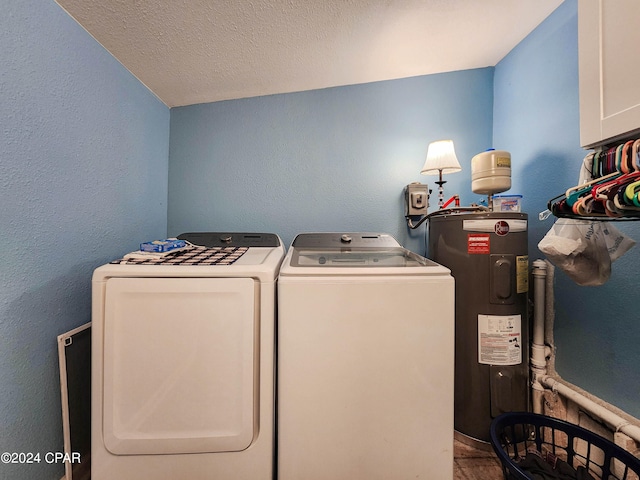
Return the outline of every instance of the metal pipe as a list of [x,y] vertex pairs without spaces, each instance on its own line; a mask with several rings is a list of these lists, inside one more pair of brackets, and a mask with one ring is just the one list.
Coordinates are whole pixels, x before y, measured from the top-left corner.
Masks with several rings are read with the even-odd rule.
[[540,378],[546,376],[547,372],[546,365],[545,337],[545,312],[546,308],[545,304],[546,270],[547,266],[545,261],[537,260],[533,262],[534,294],[534,309],[533,330],[530,365],[531,372],[533,413],[543,413],[543,398],[544,386],[540,383]]
[[555,360],[554,337],[555,307],[554,288],[555,268],[552,263],[545,261],[547,266],[546,275],[545,298],[544,338],[544,342],[546,347],[545,354],[547,361],[546,367],[547,373],[551,375],[555,373]]
[[408,226],[412,229],[416,229],[423,223],[430,218],[436,215],[442,215],[455,213],[462,212],[489,212],[488,208],[483,206],[471,206],[467,207],[453,207],[445,209],[437,210],[426,215],[420,218],[419,222],[414,225],[412,216],[405,215],[405,218],[407,221]]
[[537,259],[533,264],[534,288],[534,313],[531,364],[534,413],[542,413],[543,400],[542,393],[545,387],[550,389],[579,406],[591,415],[598,418],[608,425],[616,432],[621,432],[640,444],[640,426],[634,424],[613,412],[605,406],[600,404],[586,396],[571,386],[547,374],[555,371],[553,365],[548,365],[551,350],[544,344],[548,342],[547,335],[551,335],[552,326],[545,324],[552,320],[553,306],[548,300],[553,300],[553,266],[549,265],[549,272],[547,268],[547,262]]
[[640,444],[640,428],[614,413],[609,410],[604,406],[597,403],[577,391],[553,378],[548,376],[544,376],[539,379],[542,384],[550,388],[554,391],[578,405],[591,414],[597,417],[614,429],[614,431],[623,433],[631,438]]

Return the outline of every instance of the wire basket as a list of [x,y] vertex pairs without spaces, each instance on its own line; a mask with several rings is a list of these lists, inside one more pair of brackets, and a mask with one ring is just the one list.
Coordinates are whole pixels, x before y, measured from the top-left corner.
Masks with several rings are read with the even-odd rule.
[[491,444],[501,463],[505,480],[529,480],[536,477],[526,473],[527,467],[540,461],[533,457],[540,457],[546,465],[555,464],[556,468],[566,468],[567,463],[577,474],[576,478],[593,478],[599,480],[634,480],[640,478],[640,460],[630,453],[612,442],[577,425],[542,415],[530,413],[514,413],[501,414],[492,421],[490,432]]

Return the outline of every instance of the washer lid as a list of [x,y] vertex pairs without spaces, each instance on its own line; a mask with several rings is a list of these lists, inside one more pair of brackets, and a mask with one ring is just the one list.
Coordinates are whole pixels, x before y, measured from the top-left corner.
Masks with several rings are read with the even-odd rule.
[[383,233],[332,233],[306,233],[300,234],[293,240],[290,256],[290,267],[317,267],[360,268],[423,267],[433,264],[433,262],[402,247],[391,235]]
[[412,252],[400,247],[381,249],[374,248],[348,249],[316,249],[310,248],[294,249],[291,260],[291,266],[298,267],[346,267],[369,268],[392,267],[417,267],[429,265],[430,261]]
[[298,249],[305,248],[339,248],[343,249],[382,248],[388,248],[401,247],[399,243],[389,234],[381,233],[332,233],[305,233],[297,235],[291,246]]

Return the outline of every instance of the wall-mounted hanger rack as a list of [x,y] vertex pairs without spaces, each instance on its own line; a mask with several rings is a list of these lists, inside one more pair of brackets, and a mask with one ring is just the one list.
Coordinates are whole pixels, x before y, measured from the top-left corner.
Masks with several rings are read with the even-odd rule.
[[640,139],[626,141],[610,148],[604,147],[588,154],[583,161],[583,167],[586,171],[588,181],[570,188],[563,194],[549,200],[548,208],[555,217],[600,221],[621,220],[640,220]]

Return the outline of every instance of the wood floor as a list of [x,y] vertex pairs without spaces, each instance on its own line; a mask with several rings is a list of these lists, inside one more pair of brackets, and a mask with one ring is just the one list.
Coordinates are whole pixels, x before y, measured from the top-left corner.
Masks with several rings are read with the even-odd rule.
[[454,480],[503,480],[503,476],[499,461],[494,452],[475,448],[464,444],[456,440],[454,446]]

